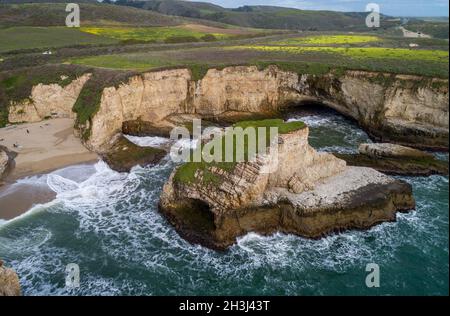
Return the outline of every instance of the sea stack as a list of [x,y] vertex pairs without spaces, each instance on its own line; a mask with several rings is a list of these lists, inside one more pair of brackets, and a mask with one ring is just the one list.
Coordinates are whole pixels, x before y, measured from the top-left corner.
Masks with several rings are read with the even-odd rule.
[[[385,175],[371,168],[347,166],[345,161],[337,158],[331,154],[318,152],[309,145],[308,140],[309,129],[306,125],[301,127],[278,135],[278,160],[277,167],[268,172],[268,164],[273,164],[272,152],[265,156],[224,168],[217,164],[203,164],[187,163],[175,169],[163,189],[160,200],[159,209],[183,237],[193,243],[197,243],[213,249],[224,250],[236,242],[236,238],[250,232],[256,232],[264,235],[280,232],[293,234],[309,238],[319,238],[333,232],[350,229],[366,229],[383,222],[396,221],[396,213],[410,210],[416,208],[411,185],[404,182]],[[191,173],[190,177],[182,174],[187,171]]]

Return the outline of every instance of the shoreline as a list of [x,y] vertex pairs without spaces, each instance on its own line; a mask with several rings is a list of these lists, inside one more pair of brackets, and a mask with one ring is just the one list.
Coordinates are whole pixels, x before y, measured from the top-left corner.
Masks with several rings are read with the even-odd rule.
[[[57,171],[61,171],[73,167],[87,167],[95,165],[96,159],[94,161],[72,164],[54,169],[48,172],[35,174],[22,177],[9,182],[0,187],[0,226],[5,223],[20,217],[32,210],[36,205],[45,204],[54,201],[58,194],[49,188],[46,182],[39,182],[39,178],[43,177]],[[29,182],[19,180],[25,180],[29,179],[33,180]],[[32,178],[36,176],[36,181]]]
[[19,180],[34,176],[43,176],[57,170],[72,166],[84,164],[92,164],[99,160],[98,155],[86,149],[74,134],[74,120],[69,118],[58,118],[39,122],[8,126],[0,129],[0,145],[4,146],[17,154],[14,160],[14,166],[8,175],[0,183],[0,220],[8,221],[24,214],[36,205],[51,202],[57,195],[47,187],[22,183],[18,183]]
[[55,170],[72,165],[97,161],[99,156],[84,147],[79,139],[74,134],[74,120],[69,118],[58,118],[39,122],[8,126],[0,129],[0,144],[6,147],[11,151],[16,152],[17,156],[14,160],[15,165],[8,176],[3,181],[6,183],[10,183],[21,178],[34,175],[48,173]]

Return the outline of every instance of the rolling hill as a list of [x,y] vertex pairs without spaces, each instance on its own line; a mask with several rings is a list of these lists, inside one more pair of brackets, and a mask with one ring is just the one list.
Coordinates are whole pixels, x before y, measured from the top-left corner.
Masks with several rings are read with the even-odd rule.
[[[95,1],[88,1],[80,2],[81,20],[81,24],[98,25],[119,25],[142,26],[171,26],[178,25],[183,23],[183,18],[174,16],[167,16],[157,12],[128,7],[98,3]],[[6,27],[13,26],[64,26],[67,13],[65,10],[66,5],[61,2],[70,2],[68,1],[57,1],[45,0],[45,3],[26,3],[26,1],[11,0],[17,2],[11,5],[11,1],[0,0],[0,26]]]
[[[268,6],[245,6],[234,9],[228,9],[209,3],[174,0],[119,0],[114,3],[123,6],[129,6],[153,11],[168,15],[180,16],[208,20],[245,27],[273,29],[319,30],[357,30],[367,31],[365,24],[366,13],[362,13],[352,12],[348,13],[328,11],[319,11],[303,10],[280,7]],[[384,23],[384,27],[388,27],[393,26],[393,23],[385,19]]]

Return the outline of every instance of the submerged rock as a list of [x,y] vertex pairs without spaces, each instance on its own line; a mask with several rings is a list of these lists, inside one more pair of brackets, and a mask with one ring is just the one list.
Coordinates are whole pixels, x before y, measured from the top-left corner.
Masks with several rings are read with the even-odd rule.
[[336,156],[346,161],[349,165],[356,166],[370,167],[387,174],[396,175],[421,176],[426,176],[434,174],[448,175],[448,162],[436,159],[432,154],[408,147],[387,143],[377,143],[373,144],[360,144],[358,154],[336,154]]
[[359,146],[359,153],[368,156],[372,158],[378,158],[382,157],[387,158],[433,158],[433,155],[413,148],[408,147],[395,144],[387,143],[364,143]]
[[0,296],[20,296],[21,294],[21,289],[18,276],[17,275],[13,269],[7,268],[3,266],[3,262],[4,261],[0,260]]
[[236,238],[250,232],[270,234],[278,231],[311,238],[317,238],[332,232],[348,229],[364,229],[385,221],[395,221],[397,211],[407,211],[415,207],[411,186],[405,182],[389,177],[369,168],[347,167],[345,162],[328,153],[318,153],[308,143],[308,127],[278,135],[278,164],[272,165],[275,157],[271,154],[264,157],[259,155],[255,161],[232,164],[218,163],[196,165],[190,162],[175,169],[163,189],[160,200],[159,209],[183,237],[190,241],[215,249],[223,250],[236,242]]
[[112,169],[119,172],[129,172],[135,165],[145,166],[158,163],[166,155],[166,151],[162,149],[150,147],[141,147],[131,142],[126,138],[121,135],[114,142],[110,149],[101,155],[103,159],[110,167]]

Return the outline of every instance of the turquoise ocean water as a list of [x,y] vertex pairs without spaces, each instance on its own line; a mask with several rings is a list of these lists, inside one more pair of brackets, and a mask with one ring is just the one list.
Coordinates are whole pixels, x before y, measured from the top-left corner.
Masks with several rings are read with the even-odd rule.
[[[350,295],[449,295],[449,226],[448,177],[437,176],[402,179],[412,184],[417,202],[417,210],[398,216],[398,222],[382,224],[367,231],[351,231],[317,240],[312,240],[281,234],[265,237],[249,233],[227,252],[219,253],[188,243],[182,239],[157,211],[157,203],[161,189],[174,166],[167,161],[158,166],[145,168],[136,167],[129,174],[120,174],[110,170],[102,161],[92,165],[73,166],[46,175],[31,177],[20,181],[32,186],[45,186],[57,193],[56,199],[43,205],[35,206],[23,216],[0,224],[0,257],[18,272],[25,295]],[[294,114],[290,119],[300,119],[309,124],[311,130],[310,143],[318,150],[349,152],[355,151],[359,143],[368,141],[367,135],[353,123],[331,112]],[[68,263],[77,263],[80,268],[81,285],[78,289],[65,288],[65,268]],[[380,267],[380,288],[367,288],[365,284],[367,263],[377,263]],[[448,155],[440,154],[441,159],[448,159]]]

